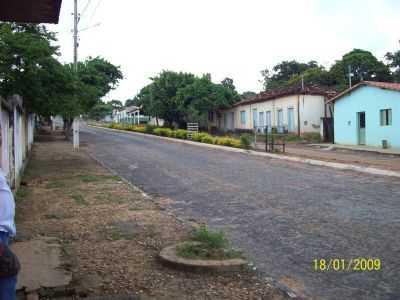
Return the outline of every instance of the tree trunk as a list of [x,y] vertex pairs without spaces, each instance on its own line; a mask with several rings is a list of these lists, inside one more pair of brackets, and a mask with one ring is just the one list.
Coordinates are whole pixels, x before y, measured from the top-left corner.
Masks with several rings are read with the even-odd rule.
[[68,119],[64,119],[64,132],[65,138],[66,140],[70,140],[71,138],[72,127],[73,119],[69,118]]

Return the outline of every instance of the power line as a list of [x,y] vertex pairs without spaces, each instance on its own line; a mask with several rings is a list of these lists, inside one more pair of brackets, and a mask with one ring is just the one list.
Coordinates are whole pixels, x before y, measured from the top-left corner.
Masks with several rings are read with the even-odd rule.
[[98,0],[96,7],[95,7],[91,16],[89,22],[91,22],[97,11],[97,10],[102,2],[102,0]]
[[84,8],[81,13],[81,19],[83,17],[86,11],[90,5],[91,1],[92,0],[88,0]]

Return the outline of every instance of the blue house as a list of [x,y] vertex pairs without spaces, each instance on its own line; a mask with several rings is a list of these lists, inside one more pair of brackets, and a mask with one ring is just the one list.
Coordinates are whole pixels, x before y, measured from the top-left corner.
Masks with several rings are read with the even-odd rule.
[[381,82],[363,81],[349,89],[348,89],[329,100],[328,104],[334,104],[334,140],[336,144],[353,145],[362,145],[379,147],[400,148],[400,83],[391,83]]

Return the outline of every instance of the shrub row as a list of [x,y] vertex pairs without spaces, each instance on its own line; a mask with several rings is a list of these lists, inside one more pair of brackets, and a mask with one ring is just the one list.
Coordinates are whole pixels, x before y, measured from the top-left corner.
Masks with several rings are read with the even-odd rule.
[[226,137],[215,137],[210,135],[206,133],[198,133],[192,135],[192,140],[199,142],[211,144],[227,146],[239,148],[242,148],[243,146],[240,141],[240,140],[234,138]]
[[[187,139],[187,131],[183,129],[172,130],[171,128],[157,127],[151,125],[141,126],[127,124],[117,123],[113,123],[108,126],[109,128],[123,130],[145,133],[152,134],[160,136],[176,138],[181,139]],[[243,138],[239,139],[228,137],[217,137],[207,134],[209,133],[200,132],[192,135],[192,140],[194,141],[211,144],[220,145],[239,148],[249,148],[249,143],[247,138]]]

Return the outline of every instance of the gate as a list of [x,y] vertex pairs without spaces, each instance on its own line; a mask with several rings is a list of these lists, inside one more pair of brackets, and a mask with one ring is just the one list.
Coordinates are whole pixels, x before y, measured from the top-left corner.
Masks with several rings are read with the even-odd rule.
[[187,123],[187,138],[191,140],[192,139],[192,135],[199,132],[199,127],[198,123]]

